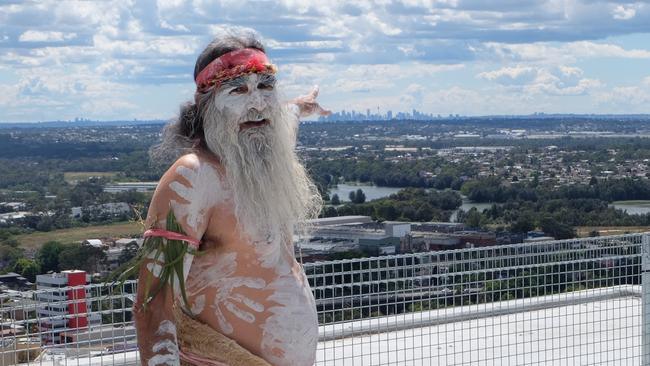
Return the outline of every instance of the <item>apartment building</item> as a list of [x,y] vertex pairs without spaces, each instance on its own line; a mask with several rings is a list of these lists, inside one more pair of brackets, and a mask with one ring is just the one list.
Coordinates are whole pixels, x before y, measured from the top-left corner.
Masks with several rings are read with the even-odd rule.
[[90,317],[87,313],[91,310],[89,289],[80,287],[89,283],[89,277],[84,270],[67,270],[59,273],[44,274],[36,276],[36,283],[37,287],[36,298],[43,305],[38,307],[37,312],[39,323],[39,328],[42,333],[42,341],[47,344],[60,343],[60,336],[62,332],[101,324],[101,317],[98,313]]

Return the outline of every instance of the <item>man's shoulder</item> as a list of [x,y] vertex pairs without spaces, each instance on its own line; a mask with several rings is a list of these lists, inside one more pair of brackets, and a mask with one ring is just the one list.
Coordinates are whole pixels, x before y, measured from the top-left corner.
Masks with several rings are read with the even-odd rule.
[[217,158],[208,155],[204,153],[188,153],[178,158],[163,176],[167,180],[182,177],[187,175],[188,170],[195,172],[207,170],[214,174],[221,175],[222,168]]
[[[198,153],[189,153],[178,158],[161,178],[151,202],[150,212],[163,218],[173,204],[184,205],[190,203],[197,207],[214,205],[226,190],[219,188],[224,186],[220,166],[217,160]],[[178,217],[184,216],[179,212]]]
[[159,182],[157,190],[162,197],[171,198],[170,194],[174,191],[177,195],[181,186],[190,187],[197,189],[201,186],[206,185],[214,189],[223,181],[223,170],[217,159],[205,155],[200,153],[189,153],[178,158],[170,168],[164,173]]
[[176,160],[172,167],[182,166],[195,169],[203,165],[207,165],[211,166],[215,168],[219,168],[220,164],[219,159],[212,155],[207,153],[201,152],[194,152],[183,155]]

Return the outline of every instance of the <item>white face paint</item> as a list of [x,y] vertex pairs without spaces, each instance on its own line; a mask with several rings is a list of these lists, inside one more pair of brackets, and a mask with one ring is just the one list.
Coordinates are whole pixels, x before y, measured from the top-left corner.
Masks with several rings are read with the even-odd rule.
[[[251,74],[225,82],[215,96],[215,107],[220,110],[224,120],[236,122],[237,126],[233,123],[232,128],[238,127],[237,132],[242,128],[245,128],[242,123],[253,120],[259,114],[264,118],[270,118],[269,114],[270,110],[279,104],[275,87],[275,76],[267,74]],[[257,113],[250,113],[255,110]]]
[[234,274],[237,266],[236,253],[228,253],[219,257],[216,262],[208,261],[195,263],[192,269],[193,273],[192,281],[188,283],[188,293],[196,297],[193,306],[197,310],[203,310],[205,306],[205,295],[198,292],[212,288],[216,291],[211,307],[214,312],[222,332],[230,335],[234,330],[232,325],[224,315],[224,311],[228,311],[238,318],[249,323],[255,322],[257,313],[264,312],[264,306],[254,300],[232,291],[242,286],[254,289],[265,289],[266,283],[263,279],[250,277],[236,276]]
[[[152,350],[155,355],[149,359],[148,366],[164,365],[169,366],[180,366],[179,351],[177,343],[177,335],[175,326],[170,320],[162,320],[156,333],[157,336],[171,336],[173,339],[163,339],[157,342],[153,345]],[[161,354],[158,353],[163,351],[167,353]]]
[[193,169],[183,166],[179,166],[175,171],[189,181],[189,186],[177,181],[171,182],[169,186],[175,193],[186,201],[182,203],[174,200],[171,201],[172,207],[178,219],[184,220],[191,229],[196,233],[205,224],[208,219],[208,213],[210,209],[219,203],[224,201],[228,195],[222,184],[216,169],[211,164],[199,162],[197,168]]

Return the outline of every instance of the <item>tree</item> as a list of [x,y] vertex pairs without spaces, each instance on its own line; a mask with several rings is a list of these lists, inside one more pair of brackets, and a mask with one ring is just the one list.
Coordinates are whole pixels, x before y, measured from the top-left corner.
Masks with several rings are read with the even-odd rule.
[[50,271],[59,272],[59,255],[65,247],[62,243],[55,241],[49,241],[44,244],[38,252],[37,259],[44,274]]
[[324,207],[321,213],[320,217],[334,217],[338,216],[338,212],[337,209],[331,206],[326,206],[328,207]]
[[125,246],[117,260],[119,265],[129,262],[132,259],[137,255],[139,248],[139,247],[135,241],[130,243],[129,243]]
[[530,186],[534,188],[539,186],[539,173],[537,172],[535,172],[533,176],[533,179],[530,185]]
[[355,199],[354,203],[359,203],[357,204],[365,203],[366,199],[366,198],[365,194],[362,189],[358,189],[356,192],[355,197]]
[[15,263],[20,259],[24,257],[24,250],[21,248],[12,247],[7,245],[0,244],[0,274],[7,272],[14,267]]
[[354,203],[356,202],[356,193],[354,191],[350,191],[349,195],[348,196],[351,202]]
[[387,220],[391,221],[397,219],[398,215],[398,211],[392,203],[388,202],[381,202],[375,206],[375,216],[380,220]]
[[13,271],[21,275],[26,278],[31,282],[35,282],[37,273],[39,275],[40,269],[38,264],[36,261],[25,258],[20,258],[14,266]]
[[534,219],[532,215],[528,212],[522,212],[519,216],[511,225],[510,231],[517,233],[527,233],[535,228]]
[[340,203],[340,199],[338,195],[339,194],[333,194],[331,198],[330,204],[331,203],[333,205],[339,205]]
[[539,225],[544,232],[545,233],[559,240],[562,239],[567,239],[575,237],[576,234],[574,228],[566,224],[560,222],[554,218],[550,216],[544,216],[540,221],[540,225]]
[[418,221],[424,221],[422,222],[430,221],[432,220],[434,213],[433,206],[432,208],[430,204],[426,203],[425,203],[418,208],[415,215],[415,219]]
[[483,215],[475,208],[477,207],[472,207],[467,213],[465,217],[465,222],[464,222],[468,227],[477,228],[481,227],[482,225],[483,218],[482,217]]
[[65,247],[65,249],[59,253],[59,266],[61,270],[65,270],[80,269],[90,273],[98,272],[104,264],[106,260],[106,255],[102,249],[89,245],[70,245]]

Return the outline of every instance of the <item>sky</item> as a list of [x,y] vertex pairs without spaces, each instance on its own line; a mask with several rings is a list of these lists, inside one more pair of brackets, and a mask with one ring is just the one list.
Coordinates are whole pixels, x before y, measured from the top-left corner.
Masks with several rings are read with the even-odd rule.
[[308,93],[314,84],[320,86],[319,102],[332,111],[355,110],[377,113],[417,110],[433,114],[490,115],[545,113],[586,113],[609,114],[650,113],[650,2],[580,0],[397,0],[359,1],[339,0],[317,1],[288,0],[268,1],[227,0],[89,1],[20,1],[0,0],[0,123],[82,119],[102,120],[171,119],[178,113],[179,105],[191,99],[194,92],[193,71],[196,58],[206,45],[228,27],[254,28],[262,38],[272,62],[278,66],[279,91],[288,99]]

